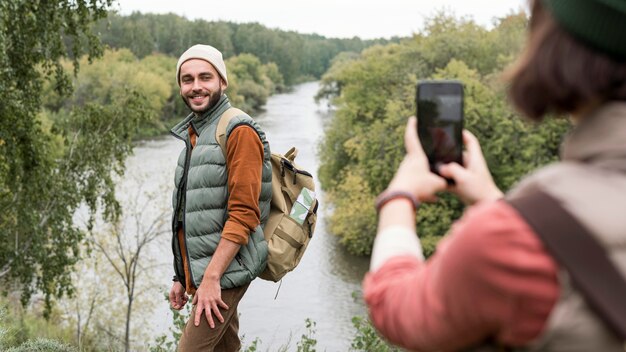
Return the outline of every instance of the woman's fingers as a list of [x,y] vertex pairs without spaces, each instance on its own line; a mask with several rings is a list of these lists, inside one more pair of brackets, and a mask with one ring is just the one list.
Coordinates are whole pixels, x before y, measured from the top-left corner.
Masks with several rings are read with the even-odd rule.
[[421,147],[418,140],[416,130],[416,124],[417,120],[414,116],[410,116],[408,120],[404,136],[404,142],[406,150],[408,154],[414,153],[417,149]]
[[409,117],[405,131],[404,140],[407,154],[412,156],[417,157],[421,160],[426,161],[426,156],[421,145],[417,131],[417,120],[415,116]]
[[463,156],[467,158],[464,162],[466,167],[476,166],[471,164],[479,163],[486,167],[486,164],[479,141],[472,133],[467,130],[463,130],[463,138],[465,146],[466,151]]
[[464,178],[468,171],[463,167],[455,162],[453,162],[448,164],[444,164],[439,167],[438,171],[440,175],[446,178],[454,180],[457,184]]

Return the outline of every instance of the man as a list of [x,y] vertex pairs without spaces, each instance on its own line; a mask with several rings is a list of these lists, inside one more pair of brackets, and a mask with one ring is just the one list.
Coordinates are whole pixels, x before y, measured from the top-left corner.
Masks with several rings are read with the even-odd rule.
[[185,147],[178,158],[173,199],[172,243],[175,274],[169,296],[171,306],[179,311],[187,303],[188,295],[193,295],[193,309],[179,342],[179,351],[238,351],[241,344],[238,334],[237,306],[252,281],[266,266],[267,248],[261,225],[266,221],[269,214],[271,194],[271,170],[269,145],[262,130],[247,114],[239,112],[229,123],[226,130],[226,147],[224,153],[216,139],[216,128],[222,114],[232,107],[224,91],[228,86],[227,71],[220,51],[208,45],[195,45],[182,54],[177,65],[176,76],[182,98],[192,113],[173,128],[171,134],[185,142]]

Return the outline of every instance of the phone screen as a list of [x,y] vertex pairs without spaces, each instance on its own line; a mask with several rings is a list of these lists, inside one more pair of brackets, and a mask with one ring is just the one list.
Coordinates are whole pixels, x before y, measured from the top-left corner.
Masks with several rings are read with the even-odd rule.
[[417,104],[418,132],[419,138],[433,171],[438,163],[445,163],[456,162],[462,165],[462,152],[463,106],[463,88],[461,83],[457,81],[420,81],[417,86]]

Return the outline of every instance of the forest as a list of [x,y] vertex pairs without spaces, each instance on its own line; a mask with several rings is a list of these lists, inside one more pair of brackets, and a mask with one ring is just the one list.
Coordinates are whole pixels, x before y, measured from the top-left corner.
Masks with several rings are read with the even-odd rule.
[[[34,2],[6,1],[0,2],[0,149],[0,271],[3,297],[0,301],[0,349],[14,351],[68,351],[133,350],[142,345],[156,351],[173,350],[172,342],[165,337],[149,342],[129,323],[135,295],[139,251],[159,234],[151,226],[141,233],[141,241],[128,253],[119,225],[122,211],[115,193],[115,182],[124,172],[124,162],[138,139],[162,134],[187,113],[173,75],[177,57],[200,36],[223,50],[229,72],[229,98],[238,108],[260,112],[271,95],[287,91],[299,82],[322,80],[318,99],[330,99],[335,110],[318,150],[321,166],[318,172],[329,205],[335,210],[327,221],[331,231],[352,254],[370,255],[377,222],[372,200],[385,188],[403,155],[402,136],[407,117],[414,114],[415,85],[419,79],[455,78],[464,82],[466,127],[479,138],[497,184],[505,191],[530,170],[557,159],[560,140],[569,127],[568,122],[553,120],[539,127],[524,122],[507,102],[502,77],[524,43],[527,18],[523,12],[498,19],[490,30],[470,20],[441,13],[428,18],[423,29],[412,37],[383,40],[339,39],[267,28],[257,23],[191,21],[177,15],[133,14],[124,16],[111,12],[112,1],[50,0]],[[460,200],[444,194],[438,203],[423,206],[419,212],[420,236],[429,255],[464,209]],[[120,279],[125,290],[120,311],[98,320],[93,314],[94,307],[111,292],[93,292],[86,301],[74,300],[90,278],[80,278],[85,265],[109,266],[108,280]],[[354,351],[391,350],[362,319],[355,319]],[[297,350],[315,351],[313,338],[303,336]],[[174,315],[174,338],[181,325],[180,316]],[[84,214],[84,222],[76,222],[76,213]],[[106,287],[109,281],[95,282]]]

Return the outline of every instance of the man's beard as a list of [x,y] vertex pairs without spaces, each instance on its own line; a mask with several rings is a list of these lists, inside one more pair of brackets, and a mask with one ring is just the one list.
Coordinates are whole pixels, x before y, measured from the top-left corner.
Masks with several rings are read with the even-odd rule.
[[191,111],[198,115],[202,115],[214,107],[219,101],[224,91],[220,88],[217,92],[211,93],[209,96],[209,101],[206,107],[201,109],[194,109],[190,103],[188,101],[189,97],[182,97],[185,104],[189,107]]

